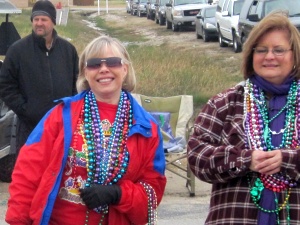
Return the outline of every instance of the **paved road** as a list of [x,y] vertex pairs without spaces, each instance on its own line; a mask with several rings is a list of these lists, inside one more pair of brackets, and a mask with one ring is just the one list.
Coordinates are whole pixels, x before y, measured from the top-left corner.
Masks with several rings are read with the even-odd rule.
[[192,197],[175,196],[169,195],[165,195],[159,207],[158,214],[158,225],[203,225],[208,211],[208,207],[209,197],[198,197],[200,196]]
[[[164,196],[158,210],[158,225],[203,225],[208,211],[208,207],[210,190],[211,185],[202,182],[197,179],[196,186],[196,197],[189,197],[189,193],[185,186],[185,180],[179,177],[174,175],[167,171],[166,173],[168,181]],[[8,197],[8,183],[0,183],[0,225],[8,225],[4,220],[6,210],[6,206]]]
[[164,196],[158,210],[158,225],[203,225],[208,211],[210,196],[211,185],[197,180],[196,183],[196,197],[190,197],[187,189],[185,186],[185,180],[167,171],[166,173],[167,179],[167,184]]

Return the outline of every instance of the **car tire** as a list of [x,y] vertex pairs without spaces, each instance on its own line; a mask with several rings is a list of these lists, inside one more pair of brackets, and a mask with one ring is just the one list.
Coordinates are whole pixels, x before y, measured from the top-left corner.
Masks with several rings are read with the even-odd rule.
[[166,27],[167,29],[171,29],[172,27],[172,23],[170,22],[166,19]]
[[155,23],[158,24],[159,24],[159,20],[155,15]]
[[197,39],[201,39],[201,35],[199,35],[199,31],[198,31],[197,27],[195,28],[196,36]]
[[161,26],[165,24],[165,17],[164,19],[163,15],[160,14],[159,17],[159,25],[161,25]]
[[223,38],[219,30],[218,34],[219,46],[222,47],[227,47],[227,45],[223,40]]
[[233,32],[233,44],[234,52],[237,53],[241,52],[242,49],[240,44],[239,43],[235,34]]
[[16,154],[11,154],[13,155],[8,155],[0,159],[0,180],[3,182],[11,182],[11,177],[14,167],[16,160]]
[[150,19],[154,21],[155,19],[155,14],[151,12],[150,15]]
[[209,42],[209,38],[208,35],[207,35],[205,30],[203,28],[202,33],[202,37],[204,42]]
[[172,26],[172,30],[173,32],[177,32],[179,30],[179,26],[174,24],[173,22],[171,25]]
[[241,49],[244,43],[245,43],[246,39],[244,35],[241,36],[241,41],[242,45],[241,43]]

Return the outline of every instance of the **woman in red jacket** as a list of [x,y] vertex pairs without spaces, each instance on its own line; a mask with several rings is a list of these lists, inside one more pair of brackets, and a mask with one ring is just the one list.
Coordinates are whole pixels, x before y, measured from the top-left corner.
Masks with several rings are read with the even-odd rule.
[[166,183],[165,172],[165,161],[160,130],[156,122],[133,98],[129,92],[135,88],[135,74],[128,53],[121,43],[116,39],[105,36],[94,39],[86,48],[81,55],[79,64],[80,70],[77,87],[80,94],[72,97],[62,99],[60,104],[48,112],[31,134],[26,143],[22,148],[12,176],[12,182],[9,188],[10,195],[6,220],[10,224],[27,224],[106,225],[154,224],[156,219],[156,209],[162,198]]

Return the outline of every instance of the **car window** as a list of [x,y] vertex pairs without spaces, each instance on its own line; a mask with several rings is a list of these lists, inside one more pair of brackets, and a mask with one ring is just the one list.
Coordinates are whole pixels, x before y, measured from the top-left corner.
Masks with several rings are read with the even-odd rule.
[[258,17],[258,19],[262,19],[264,16],[264,5],[265,1],[260,2],[256,1],[253,1],[252,5],[250,6],[249,13],[247,15],[247,19],[249,15],[251,15],[256,14]]
[[240,15],[241,11],[244,1],[235,1],[233,7],[233,13],[231,14],[236,15]]
[[286,3],[288,7],[289,11],[289,16],[300,16],[300,1],[291,0],[287,0]]
[[224,3],[222,11],[225,11],[225,8],[227,12],[229,1],[230,0],[225,0],[225,3]]
[[247,16],[253,14],[257,14],[259,20],[260,19],[261,19],[271,12],[275,10],[284,10],[288,11],[290,17],[296,16],[300,16],[300,1],[290,0],[272,0],[268,1],[253,1],[253,2],[249,10],[249,12]]
[[170,1],[168,0],[161,0],[160,3],[160,5],[164,5]]
[[257,1],[253,1],[252,5],[251,5],[249,10],[249,14],[256,14],[256,11],[258,3]]
[[291,16],[299,16],[300,12],[300,3],[299,1],[291,0],[278,0],[274,1],[269,1],[265,3],[265,15],[271,12],[272,11],[277,10],[279,9],[288,11],[290,17]]
[[207,8],[205,11],[205,18],[211,18],[215,17],[216,8],[215,7],[213,8]]
[[258,19],[261,19],[265,16],[264,11],[264,4],[265,3],[261,2],[257,4],[256,11],[255,13],[258,15]]
[[220,12],[222,11],[222,8],[225,2],[225,0],[220,0],[218,3],[217,7],[217,11]]
[[279,10],[277,9],[284,10],[288,10],[288,6],[284,3],[286,2],[280,1],[268,1],[270,2],[266,2],[265,5],[265,15],[266,15],[275,10]]
[[232,14],[233,2],[234,1],[230,0],[228,5],[227,9],[223,10],[226,11],[228,11],[228,15],[231,16]]
[[184,0],[175,0],[174,3],[174,5],[180,5],[184,3],[186,1]]
[[175,0],[175,5],[190,4],[199,4],[204,3],[202,4],[206,3],[206,0]]

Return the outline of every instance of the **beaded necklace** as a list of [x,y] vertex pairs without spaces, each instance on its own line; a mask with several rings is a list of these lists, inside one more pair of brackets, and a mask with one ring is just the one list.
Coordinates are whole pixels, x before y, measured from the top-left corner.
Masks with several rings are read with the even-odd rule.
[[[245,84],[244,107],[244,111],[245,119],[244,123],[245,131],[245,141],[247,149],[252,149],[268,151],[284,148],[295,149],[300,145],[300,141],[297,134],[300,132],[300,124],[296,118],[300,111],[300,95],[299,91],[300,87],[300,82],[293,81],[288,94],[286,104],[276,115],[269,119],[265,95],[265,93],[248,79]],[[287,211],[287,219],[288,225],[290,220],[289,213],[289,206],[290,188],[294,187],[297,185],[295,181],[285,174],[281,172],[273,175],[268,175],[260,174],[251,187],[250,179],[248,176],[248,182],[249,184],[251,197],[255,205],[261,210],[268,213],[276,213],[278,222],[279,225],[279,218],[278,213],[285,207]],[[275,196],[276,210],[271,210],[265,209],[259,205],[261,194],[264,188],[267,188],[274,192]],[[273,131],[269,128],[269,124],[281,114],[285,112],[285,118],[284,127],[279,131]],[[277,147],[272,146],[272,135],[277,135],[282,133],[282,139],[281,144]],[[287,194],[281,206],[278,206],[278,201],[276,192],[281,192],[283,191]]]
[[[126,93],[123,90],[121,93],[117,111],[111,134],[108,140],[105,137],[101,122],[100,116],[96,99],[92,91],[90,91],[85,95],[84,103],[79,120],[76,128],[80,129],[78,133],[81,134],[83,139],[85,152],[87,173],[87,179],[84,187],[89,187],[93,184],[110,185],[115,184],[125,173],[127,169],[129,160],[129,155],[126,144],[129,130],[132,125],[132,111],[130,101]],[[102,213],[102,217],[99,224],[101,225],[104,219],[104,217],[108,212],[108,204],[94,209],[97,213]],[[86,216],[85,225],[88,225],[89,211],[87,211]],[[75,143],[78,137],[74,137]]]

